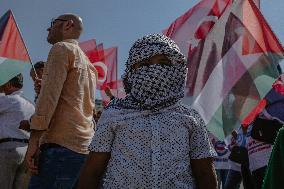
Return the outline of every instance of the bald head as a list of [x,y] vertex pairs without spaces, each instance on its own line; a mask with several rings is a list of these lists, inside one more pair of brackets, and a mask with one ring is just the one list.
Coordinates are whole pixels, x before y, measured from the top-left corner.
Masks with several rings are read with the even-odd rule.
[[61,15],[52,21],[51,26],[47,29],[48,33],[47,40],[50,44],[54,44],[57,42],[67,39],[79,39],[80,36],[83,30],[83,26],[82,19],[78,16],[74,14],[65,14]]
[[58,17],[60,19],[66,20],[71,22],[72,25],[73,23],[73,28],[74,28],[72,33],[74,34],[74,38],[78,39],[80,36],[83,30],[83,26],[82,19],[78,16],[74,14],[68,13],[66,14],[64,14]]

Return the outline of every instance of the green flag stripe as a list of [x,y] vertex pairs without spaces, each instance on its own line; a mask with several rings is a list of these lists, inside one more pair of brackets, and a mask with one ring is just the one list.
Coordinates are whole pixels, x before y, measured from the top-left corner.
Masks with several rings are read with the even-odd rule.
[[26,69],[30,67],[30,62],[26,61],[22,61],[11,59],[5,59],[0,65],[0,86],[4,84],[17,75],[22,72]]
[[273,83],[280,74],[277,68],[277,64],[281,58],[277,54],[270,53],[266,54],[263,54],[247,71],[240,79],[225,98],[224,97],[223,102],[218,108],[218,109],[213,116],[207,126],[210,132],[214,133],[219,139],[223,139],[232,132],[231,131],[240,127],[242,121],[258,103],[269,91],[271,88]]

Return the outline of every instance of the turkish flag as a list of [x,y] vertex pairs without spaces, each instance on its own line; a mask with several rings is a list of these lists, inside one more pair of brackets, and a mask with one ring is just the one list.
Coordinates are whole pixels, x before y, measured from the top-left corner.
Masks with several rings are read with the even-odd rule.
[[232,0],[203,0],[189,10],[184,14],[175,20],[167,29],[163,31],[164,34],[174,40],[177,44],[181,50],[184,55],[188,56],[189,50],[191,50],[197,46],[199,41],[205,38],[212,28],[217,20],[218,20],[228,6],[232,4]]
[[91,63],[94,65],[98,72],[98,83],[97,88],[101,90],[104,90],[107,86],[112,89],[116,88],[117,76],[117,47],[113,47],[111,48],[99,50],[97,49],[90,50],[92,51],[85,52]]
[[122,80],[118,80],[117,77],[117,47],[107,48],[109,49],[104,49],[103,44],[104,43],[101,43],[97,45],[95,39],[87,41],[80,43],[81,50],[82,49],[83,50],[90,61],[95,67],[98,73],[98,78],[97,89],[100,90],[101,96],[103,103],[105,106],[109,103],[110,99],[105,93],[105,89],[109,88],[113,96],[115,96],[121,98],[125,96]]
[[[189,10],[184,14],[178,18],[171,24],[169,28],[163,31],[163,33],[175,41],[181,50],[181,51],[188,59],[188,72],[186,85],[187,91],[187,96],[194,96],[200,92],[200,90],[194,90],[201,87],[197,80],[198,75],[198,70],[200,67],[200,62],[203,49],[204,41],[207,35],[224,12],[226,8],[232,4],[232,0],[202,0],[202,1]],[[211,61],[216,62],[216,57],[211,57]],[[207,72],[208,73],[204,73],[206,78],[211,73]],[[214,67],[214,64],[208,65]]]
[[79,44],[80,48],[85,52],[92,51],[93,49],[97,49],[96,40],[97,39],[92,39],[87,41],[81,42]]
[[103,50],[104,48],[103,43],[101,43],[97,45],[96,49],[99,50]]

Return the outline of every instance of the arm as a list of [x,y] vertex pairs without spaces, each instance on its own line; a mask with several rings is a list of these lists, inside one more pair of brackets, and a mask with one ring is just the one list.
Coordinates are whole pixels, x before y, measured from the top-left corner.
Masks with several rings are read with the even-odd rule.
[[194,111],[193,114],[194,116],[192,124],[192,131],[190,137],[190,150],[191,148],[190,157],[190,161],[194,178],[196,179],[197,188],[200,189],[217,189],[217,180],[214,166],[213,162],[213,158],[217,155],[211,143],[209,138],[207,129],[205,124],[198,112]]
[[106,168],[111,155],[110,153],[106,152],[90,152],[86,161],[82,169],[78,184],[77,189],[97,189],[101,180],[101,178]]
[[30,125],[28,120],[22,120],[20,123],[19,129],[21,129],[25,131],[30,132],[31,130],[30,129]]
[[106,94],[110,99],[111,101],[114,97],[109,87],[105,87],[107,88],[104,90]]
[[40,93],[37,101],[35,114],[31,117],[31,129],[38,130],[44,130],[48,129],[49,124],[52,117],[57,106],[58,102],[64,83],[66,79],[69,67],[69,62],[70,61],[68,54],[68,49],[61,43],[57,43],[51,48],[49,55],[48,60],[44,69],[43,79],[42,80]]
[[110,123],[113,117],[107,112],[110,110],[105,110],[102,114],[101,118],[96,128],[95,134],[89,147],[90,152],[86,161],[82,169],[81,174],[79,180],[77,189],[83,189],[98,188],[103,174],[106,168],[111,155],[112,144],[114,139],[114,133],[112,129],[112,123]]
[[28,167],[31,174],[34,175],[38,173],[38,161],[37,163],[39,152],[39,140],[41,136],[44,131],[40,131],[32,130],[29,141],[28,149],[27,150],[25,159]]
[[48,129],[51,118],[55,110],[65,81],[67,76],[69,60],[68,53],[66,48],[60,44],[55,44],[50,51],[48,61],[44,69],[44,73],[41,90],[37,103],[35,113],[31,119],[31,124],[30,129],[32,130],[26,155],[26,161],[30,171],[33,174],[37,174],[38,170],[37,163],[36,161],[38,157],[39,149],[39,140],[43,132]]
[[205,158],[201,159],[193,159],[191,160],[191,164],[193,175],[196,181],[197,187],[199,189],[217,189],[217,178],[213,162],[213,158]]

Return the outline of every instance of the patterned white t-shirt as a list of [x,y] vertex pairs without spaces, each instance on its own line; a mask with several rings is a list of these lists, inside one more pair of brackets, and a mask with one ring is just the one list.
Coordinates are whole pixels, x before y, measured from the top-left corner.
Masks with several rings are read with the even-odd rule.
[[107,108],[102,114],[97,126],[95,134],[90,147],[90,151],[101,152],[111,152],[111,157],[105,175],[103,182],[103,188],[111,189],[114,188],[127,188],[131,189],[140,188],[167,188],[171,189],[178,188],[184,188],[188,189],[195,188],[195,183],[190,164],[190,159],[198,159],[217,156],[211,144],[206,127],[200,116],[196,111],[185,106],[180,103],[174,105],[154,112],[149,110],[141,111],[130,109]]
[[230,152],[227,145],[224,140],[221,140],[216,137],[213,133],[209,133],[209,137],[215,150],[217,154],[218,155],[214,158],[214,162],[215,168],[216,170],[229,169],[230,169],[229,161],[228,157],[229,157]]

